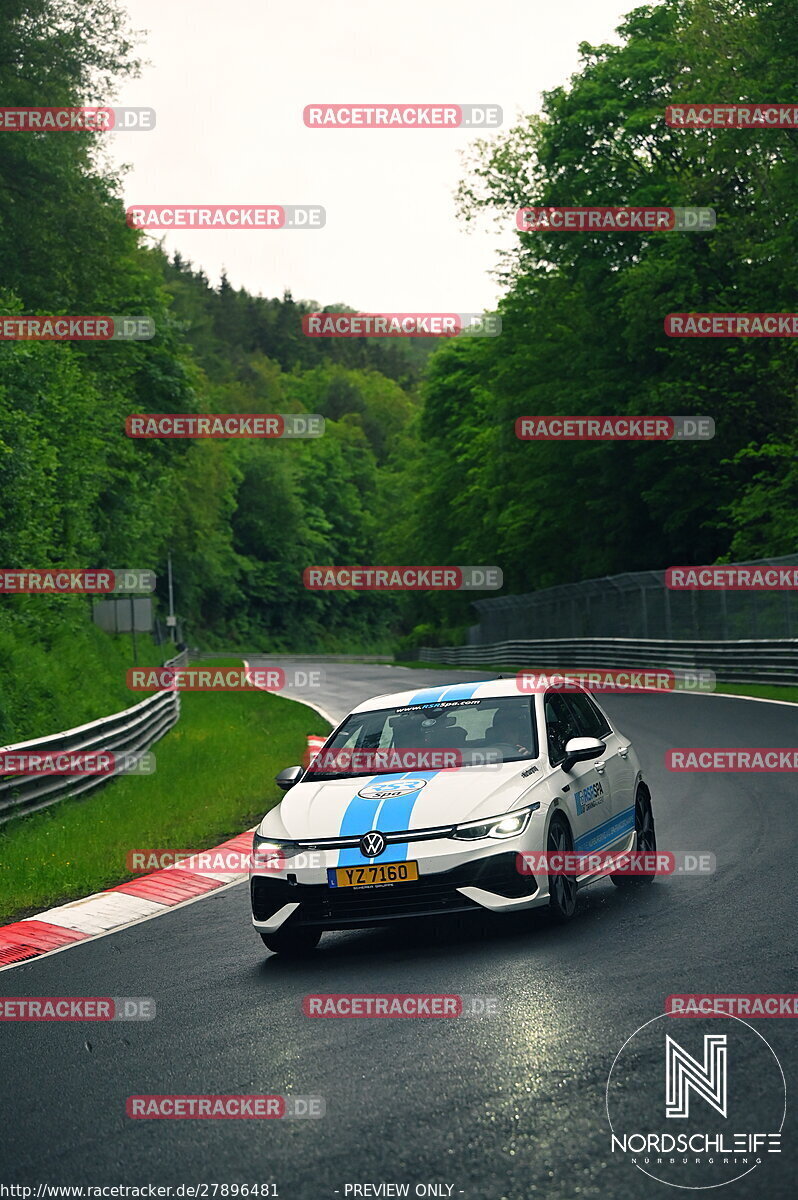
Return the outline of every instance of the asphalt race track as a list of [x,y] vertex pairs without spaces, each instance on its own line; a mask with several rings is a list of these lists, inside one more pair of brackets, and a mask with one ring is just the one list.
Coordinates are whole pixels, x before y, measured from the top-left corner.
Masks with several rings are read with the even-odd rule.
[[[0,1029],[3,1106],[3,1176],[7,1183],[114,1184],[274,1183],[285,1200],[335,1200],[349,1183],[449,1183],[452,1197],[519,1200],[524,1197],[637,1198],[670,1194],[611,1151],[603,1099],[609,1068],[619,1048],[637,1027],[661,1013],[669,993],[782,993],[796,990],[796,786],[789,774],[670,774],[663,761],[672,746],[792,746],[798,729],[798,709],[775,704],[680,694],[605,698],[603,704],[640,753],[652,791],[660,849],[711,850],[718,858],[714,877],[659,879],[642,893],[624,894],[606,880],[582,893],[577,918],[563,929],[550,924],[547,913],[424,923],[399,929],[326,934],[316,955],[298,964],[269,955],[249,924],[247,886],[238,886],[166,915],[0,974],[3,995],[155,997],[157,1019],[139,1023],[5,1023]],[[129,1120],[124,1111],[129,1094],[249,1093],[322,1095],[328,1110],[323,1120]],[[312,992],[476,993],[500,998],[501,1016],[471,1019],[312,1020],[302,1015],[301,998]],[[783,1065],[789,1092],[783,1151],[722,1195],[737,1198],[795,1196],[797,1023],[784,1018],[753,1021]],[[388,666],[324,663],[328,678],[315,700],[336,718],[366,696],[434,683],[492,677],[480,672],[411,671]]]

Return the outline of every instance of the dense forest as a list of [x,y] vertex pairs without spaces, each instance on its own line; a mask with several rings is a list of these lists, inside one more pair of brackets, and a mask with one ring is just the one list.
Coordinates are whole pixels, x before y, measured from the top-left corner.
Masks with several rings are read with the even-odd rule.
[[[125,223],[120,181],[108,167],[99,134],[0,133],[0,313],[127,313],[154,317],[158,333],[149,343],[0,342],[0,562],[5,566],[136,566],[163,572],[171,550],[179,611],[192,644],[315,650],[389,648],[397,639],[452,642],[472,620],[467,597],[306,592],[303,568],[324,563],[497,563],[510,593],[617,571],[790,553],[798,547],[798,455],[795,344],[783,339],[668,339],[662,323],[668,311],[787,312],[796,308],[798,129],[678,130],[664,124],[665,105],[682,101],[790,101],[798,71],[798,27],[793,0],[668,0],[638,8],[624,20],[617,45],[580,46],[581,68],[567,84],[545,95],[540,113],[471,148],[457,196],[462,220],[512,222],[519,205],[707,205],[717,211],[717,229],[705,234],[521,233],[499,268],[504,284],[501,337],[465,340],[304,338],[301,315],[342,301],[255,297],[152,244]],[[0,91],[7,106],[109,102],[114,81],[138,69],[132,42],[116,0],[5,0],[0,18]],[[516,416],[554,414],[706,414],[717,422],[714,441],[694,444],[527,443],[513,434]],[[326,417],[326,435],[316,441],[133,441],[123,434],[129,412],[318,412]],[[83,599],[0,598],[0,636],[24,625],[45,641],[55,624],[86,618]]]

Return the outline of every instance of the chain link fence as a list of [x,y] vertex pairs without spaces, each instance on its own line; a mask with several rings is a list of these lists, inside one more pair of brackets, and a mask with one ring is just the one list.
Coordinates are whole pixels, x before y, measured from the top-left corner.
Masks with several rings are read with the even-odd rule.
[[[794,591],[674,591],[665,587],[664,571],[644,571],[605,577],[554,587],[527,594],[492,598],[473,602],[481,620],[469,630],[469,644],[475,646],[521,639],[571,638],[617,638],[730,641],[744,639],[798,639],[798,597]],[[798,554],[726,565],[797,565]]]

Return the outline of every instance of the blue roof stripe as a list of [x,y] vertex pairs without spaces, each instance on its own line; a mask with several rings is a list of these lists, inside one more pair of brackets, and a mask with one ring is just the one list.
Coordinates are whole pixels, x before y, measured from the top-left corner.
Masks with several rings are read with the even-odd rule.
[[429,687],[422,690],[415,694],[407,703],[411,705],[418,705],[426,703],[433,703],[440,700],[451,685],[439,685],[436,687]]
[[481,685],[483,680],[473,682],[456,684],[448,689],[442,698],[448,700],[464,700],[472,698],[474,693]]

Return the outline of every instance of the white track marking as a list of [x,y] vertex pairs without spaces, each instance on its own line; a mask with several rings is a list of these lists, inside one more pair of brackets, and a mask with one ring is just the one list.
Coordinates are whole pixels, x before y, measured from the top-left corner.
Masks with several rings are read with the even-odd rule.
[[93,935],[121,927],[135,920],[150,915],[158,915],[164,910],[164,905],[151,900],[120,892],[106,892],[94,894],[82,899],[24,919],[22,921],[38,921]]
[[[130,920],[114,928],[89,936],[78,942],[74,942],[37,955],[33,958],[10,964],[0,967],[0,973],[25,966],[29,967],[44,959],[71,949],[83,946],[105,937],[110,936],[123,929],[146,922],[211,897],[216,896],[234,886],[239,886],[241,881],[223,885],[219,888],[170,906],[156,905],[159,911]],[[45,920],[47,916],[46,912],[27,919],[34,920]]]

